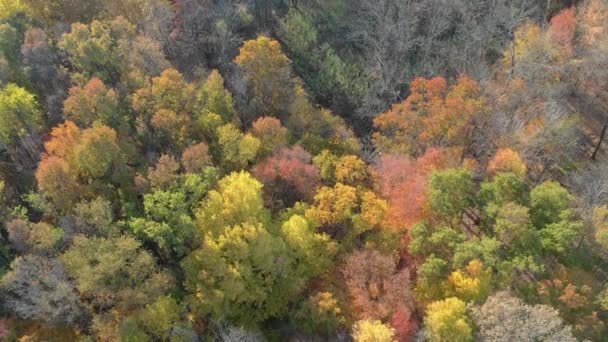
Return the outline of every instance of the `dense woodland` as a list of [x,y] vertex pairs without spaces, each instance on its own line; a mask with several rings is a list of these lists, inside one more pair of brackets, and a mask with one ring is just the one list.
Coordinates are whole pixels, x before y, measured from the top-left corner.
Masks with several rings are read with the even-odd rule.
[[608,341],[608,96],[608,0],[0,0],[0,341],[209,341],[232,342],[279,341],[431,342]]

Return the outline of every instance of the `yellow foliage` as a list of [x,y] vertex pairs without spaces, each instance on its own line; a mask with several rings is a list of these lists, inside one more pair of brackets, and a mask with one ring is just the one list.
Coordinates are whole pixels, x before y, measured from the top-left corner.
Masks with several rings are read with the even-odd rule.
[[485,299],[489,293],[490,287],[490,275],[488,271],[484,271],[482,262],[477,259],[469,261],[465,271],[459,270],[452,272],[448,279],[451,288],[459,298],[465,301],[472,301],[479,302]]
[[466,303],[457,298],[451,297],[444,300],[431,303],[427,308],[426,313],[425,324],[429,332],[429,340],[433,342],[464,342],[473,341],[473,331],[466,315]]
[[394,329],[386,325],[382,324],[382,322],[377,320],[373,321],[369,320],[363,320],[356,322],[353,328],[353,338],[355,342],[392,342],[396,341],[394,337],[395,333]]
[[335,162],[335,168],[334,173],[336,181],[342,183],[352,185],[362,184],[368,176],[365,162],[356,156],[354,155],[348,155],[342,157]]
[[333,188],[325,187],[321,188],[315,196],[315,205],[306,211],[306,217],[320,224],[338,224],[343,222],[349,218],[352,214],[353,209],[357,206],[357,198],[356,189],[353,187],[339,183],[337,183]]
[[28,12],[28,7],[24,4],[22,0],[0,0],[0,19],[4,19],[9,17],[19,12]]

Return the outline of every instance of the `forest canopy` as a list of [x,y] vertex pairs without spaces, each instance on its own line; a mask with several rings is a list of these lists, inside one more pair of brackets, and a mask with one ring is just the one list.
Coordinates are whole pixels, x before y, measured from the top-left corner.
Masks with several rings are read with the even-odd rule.
[[352,341],[356,342],[463,341],[605,341],[608,337],[608,149],[608,0],[229,0],[0,0],[0,341]]

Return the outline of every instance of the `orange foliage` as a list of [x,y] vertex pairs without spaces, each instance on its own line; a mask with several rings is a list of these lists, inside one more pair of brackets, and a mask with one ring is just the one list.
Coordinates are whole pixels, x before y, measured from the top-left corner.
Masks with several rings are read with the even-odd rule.
[[377,117],[374,121],[374,125],[377,130],[373,136],[375,144],[381,151],[390,152],[401,152],[416,156],[422,154],[426,148],[433,146],[451,146],[466,145],[467,139],[471,139],[471,131],[474,127],[474,119],[484,113],[486,107],[484,98],[477,83],[469,78],[463,76],[448,90],[446,80],[442,78],[435,78],[431,79],[417,78],[411,84],[411,95],[403,102],[395,105],[388,111]]
[[411,281],[407,269],[398,270],[394,258],[388,255],[384,255],[375,250],[365,250],[354,252],[346,257],[343,272],[348,292],[352,299],[357,319],[387,319],[394,315],[398,309],[411,308],[413,297],[410,283]]
[[65,123],[53,128],[50,134],[51,138],[45,143],[46,155],[53,156],[60,158],[67,158],[73,147],[80,138],[83,132],[71,121],[66,121]]
[[497,151],[495,156],[489,163],[487,169],[488,173],[491,175],[501,172],[511,172],[523,177],[526,173],[527,168],[524,162],[521,158],[517,152],[509,148],[504,148]]
[[374,168],[376,176],[379,182],[380,192],[384,197],[388,199],[390,208],[388,212],[387,227],[398,230],[407,228],[421,220],[425,215],[426,197],[430,173],[434,170],[455,166],[456,162],[450,155],[449,151],[434,148],[430,148],[417,160],[413,161],[402,155],[383,155]]

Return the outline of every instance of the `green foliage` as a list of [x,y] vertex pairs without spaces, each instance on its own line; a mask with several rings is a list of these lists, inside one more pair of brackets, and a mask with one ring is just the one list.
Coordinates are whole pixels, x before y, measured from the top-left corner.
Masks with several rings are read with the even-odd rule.
[[224,123],[229,123],[234,118],[235,112],[232,95],[224,87],[224,80],[220,73],[216,70],[213,70],[204,83],[198,93],[198,100],[201,104],[202,111],[201,111],[199,120],[204,120],[205,117],[210,114],[216,114],[220,116]]
[[140,236],[145,240],[155,241],[162,251],[169,254],[174,253],[179,257],[185,255],[195,243],[198,238],[198,231],[193,219],[191,218],[187,200],[185,194],[181,192],[172,192],[159,190],[149,194],[144,195],[144,202],[145,218],[134,218],[130,223],[131,228],[134,234]]
[[295,319],[298,323],[306,332],[311,333],[317,332],[327,336],[333,334],[339,327],[343,326],[346,322],[338,302],[331,292],[319,292],[306,299],[295,314]]
[[287,304],[302,287],[305,281],[294,272],[295,261],[289,254],[286,244],[278,237],[271,235],[262,224],[244,223],[243,224],[226,227],[224,231],[216,236],[207,235],[201,248],[188,256],[182,264],[186,275],[186,288],[195,295],[193,304],[202,313],[208,313],[217,319],[225,318],[250,327],[270,317],[284,313]]
[[460,169],[451,169],[433,173],[430,180],[429,199],[429,205],[437,214],[448,219],[459,219],[466,209],[470,208],[475,203],[475,190],[473,182],[472,175],[468,170],[462,168]]
[[301,58],[304,57],[317,42],[317,31],[311,23],[302,13],[295,9],[291,8],[281,25],[282,33],[284,41],[292,52]]
[[160,272],[152,255],[140,248],[140,244],[133,238],[125,236],[115,238],[89,237],[78,235],[74,237],[73,244],[61,257],[70,275],[74,278],[76,286],[80,293],[90,295],[86,298],[96,306],[114,306],[124,308],[145,304],[155,297],[163,293],[170,283],[168,276]]
[[287,221],[283,223],[281,231],[284,239],[288,247],[292,250],[291,254],[298,263],[297,272],[303,276],[310,278],[321,274],[328,271],[332,265],[332,257],[337,253],[337,247],[335,243],[331,241],[328,235],[316,233],[314,227],[308,223],[304,217],[298,215],[294,215]]
[[13,84],[9,84],[0,90],[0,141],[8,144],[13,142],[15,138],[22,136],[31,131],[41,126],[42,115],[35,97],[25,89]]
[[244,134],[231,124],[227,124],[218,128],[218,142],[220,146],[222,154],[222,162],[225,167],[229,169],[241,169],[246,167],[250,162],[254,161],[261,146],[261,141],[249,133]]
[[107,84],[115,85],[122,81],[122,86],[132,89],[136,86],[142,84],[142,78],[148,75],[156,76],[169,65],[160,52],[160,47],[157,43],[138,37],[135,26],[122,17],[118,17],[110,21],[92,21],[90,25],[79,23],[72,24],[70,32],[62,36],[58,44],[60,48],[66,51],[72,64],[79,72],[74,77],[82,84],[93,77],[97,77]]
[[147,305],[138,316],[137,319],[142,327],[153,336],[163,339],[167,339],[172,328],[180,319],[181,307],[171,296],[161,296],[154,301],[154,302]]
[[566,189],[564,188],[558,183],[554,181],[548,181],[539,185],[532,190],[530,194],[530,213],[533,224],[537,227],[543,227],[549,224],[555,223],[561,220],[562,211],[571,208],[573,199]]

